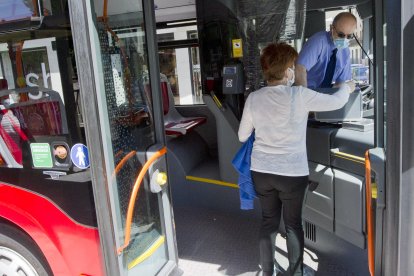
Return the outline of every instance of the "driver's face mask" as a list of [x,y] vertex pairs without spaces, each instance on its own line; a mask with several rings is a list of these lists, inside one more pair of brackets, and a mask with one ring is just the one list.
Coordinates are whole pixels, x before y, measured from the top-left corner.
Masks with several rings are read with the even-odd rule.
[[344,49],[349,47],[349,40],[346,38],[336,38],[338,39],[334,39],[334,43],[335,47],[339,49],[339,50]]

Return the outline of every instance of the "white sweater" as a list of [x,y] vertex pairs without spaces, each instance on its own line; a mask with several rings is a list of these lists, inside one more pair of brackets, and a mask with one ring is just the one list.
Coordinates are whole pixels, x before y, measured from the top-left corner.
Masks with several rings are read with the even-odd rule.
[[272,86],[268,86],[260,89],[249,95],[246,101],[238,133],[240,142],[245,142],[253,131],[255,131],[255,140],[252,153],[251,162],[251,170],[259,172],[290,176],[304,176],[309,175],[306,147],[306,134],[308,115],[309,111],[327,111],[339,109],[348,101],[350,90],[349,86],[344,84],[337,92],[332,95],[319,93],[301,86],[297,86],[289,87],[284,85]]

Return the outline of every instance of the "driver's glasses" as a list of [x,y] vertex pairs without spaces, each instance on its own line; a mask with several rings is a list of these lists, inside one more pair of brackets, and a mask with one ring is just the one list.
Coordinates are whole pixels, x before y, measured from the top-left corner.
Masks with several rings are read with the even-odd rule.
[[345,33],[338,31],[335,27],[334,25],[333,28],[337,34],[339,38],[343,38],[352,39],[354,36],[354,34],[350,34],[346,35]]

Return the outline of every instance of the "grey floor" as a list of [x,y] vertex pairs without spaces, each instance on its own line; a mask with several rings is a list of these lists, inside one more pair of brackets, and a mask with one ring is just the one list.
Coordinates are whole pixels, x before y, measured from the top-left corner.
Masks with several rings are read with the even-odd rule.
[[[259,260],[257,246],[257,240],[260,221],[255,218],[251,218],[238,215],[226,214],[217,211],[193,207],[174,207],[179,258],[179,268],[183,271],[185,276],[212,275],[240,275],[247,276],[260,275]],[[304,275],[331,276],[360,276],[368,275],[366,264],[366,257],[364,251],[360,252],[346,242],[333,238],[329,246],[322,248],[318,251],[310,245],[305,248],[304,261],[307,273]],[[276,258],[283,269],[287,268],[287,256],[284,238],[278,234]],[[356,252],[354,255],[349,252]]]

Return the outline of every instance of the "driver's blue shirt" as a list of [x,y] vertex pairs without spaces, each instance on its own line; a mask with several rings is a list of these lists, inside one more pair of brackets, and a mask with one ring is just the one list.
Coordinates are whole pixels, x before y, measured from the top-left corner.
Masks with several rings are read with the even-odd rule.
[[[308,88],[314,89],[319,87],[324,79],[327,66],[333,51],[335,48],[330,32],[322,31],[310,37],[303,47],[298,58],[297,63],[305,67],[307,71],[307,80]],[[351,79],[350,51],[348,47],[344,49],[339,49],[336,54],[336,64],[333,78],[333,82],[339,83],[347,81]]]

